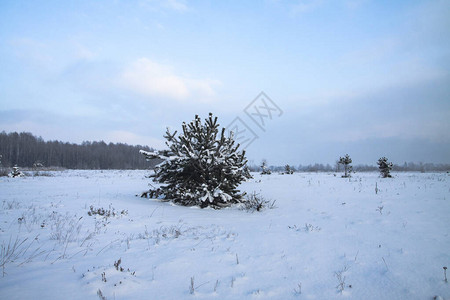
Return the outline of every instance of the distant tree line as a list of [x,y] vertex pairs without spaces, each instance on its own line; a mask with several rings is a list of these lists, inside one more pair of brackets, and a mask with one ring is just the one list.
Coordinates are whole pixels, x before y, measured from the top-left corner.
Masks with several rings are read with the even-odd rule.
[[[86,141],[80,144],[57,141],[44,141],[41,137],[37,137],[30,133],[25,132],[19,133],[7,133],[3,130],[0,134],[0,166],[9,168],[15,166],[30,168],[34,166],[57,167],[72,169],[146,169],[151,168],[162,161],[157,159],[148,161],[139,152],[140,150],[155,151],[151,147],[138,145],[134,146],[121,143],[90,142]],[[422,172],[437,171],[450,171],[450,164],[442,164],[405,162],[401,164],[394,164],[392,170],[397,172],[408,171]],[[291,171],[302,172],[342,172],[342,167],[337,161],[335,165],[317,163],[306,165],[290,166]],[[376,165],[359,164],[352,167],[355,172],[365,172],[380,171]],[[278,166],[269,166],[265,160],[265,169],[274,172],[286,172],[286,165]],[[261,172],[261,166],[249,164],[248,169],[253,172]]]
[[[394,164],[392,170],[398,172],[445,172],[450,171],[450,164],[417,163],[411,162],[405,162],[402,164]],[[316,164],[292,166],[289,167],[296,172],[344,172],[343,167],[337,163],[335,165],[314,163]],[[358,172],[379,172],[379,167],[375,165],[362,164],[358,164],[353,166],[353,171]],[[265,167],[273,172],[285,172],[285,166],[267,166]],[[261,167],[256,165],[250,165],[249,170],[253,172],[261,172]]]
[[153,149],[147,146],[133,146],[121,143],[90,142],[86,141],[81,144],[67,143],[59,141],[45,141],[40,137],[36,137],[30,133],[25,132],[19,133],[16,132],[10,133],[3,132],[0,133],[0,147],[1,163],[3,167],[12,167],[16,165],[20,167],[58,167],[70,169],[147,169],[160,162],[156,160],[149,162],[139,153],[139,150],[153,151]]

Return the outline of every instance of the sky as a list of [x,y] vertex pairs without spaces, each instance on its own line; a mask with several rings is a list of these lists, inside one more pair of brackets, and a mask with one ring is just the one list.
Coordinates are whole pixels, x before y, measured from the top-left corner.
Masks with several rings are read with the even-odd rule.
[[270,165],[332,163],[348,152],[355,164],[373,164],[384,155],[393,163],[416,162],[450,163],[450,1],[305,0],[217,1],[153,0],[42,1],[0,0],[0,131],[30,132],[44,139],[78,143],[86,140],[138,144],[163,149],[165,129],[180,130],[182,122],[191,122],[196,114],[205,119],[210,111],[217,117],[221,126],[238,133],[236,137],[251,163],[258,164],[265,158]]

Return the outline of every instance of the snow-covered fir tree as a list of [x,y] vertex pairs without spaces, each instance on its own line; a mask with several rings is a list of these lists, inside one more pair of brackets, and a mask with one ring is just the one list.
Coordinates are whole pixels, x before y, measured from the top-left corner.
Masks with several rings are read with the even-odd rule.
[[350,164],[352,163],[352,159],[350,158],[348,154],[347,153],[344,157],[340,157],[339,161],[338,163],[343,165],[344,169],[344,175],[341,176],[344,178],[351,177],[352,166]]
[[182,134],[177,136],[177,132],[172,133],[167,129],[165,137],[169,150],[153,152],[140,151],[148,160],[158,158],[164,161],[155,168],[155,173],[151,176],[155,182],[164,184],[159,188],[150,190],[142,195],[172,201],[180,205],[220,208],[229,206],[243,201],[243,196],[237,188],[240,183],[251,177],[246,164],[245,150],[239,151],[239,144],[235,144],[232,132],[227,138],[223,127],[219,134],[219,125],[216,118],[210,113],[204,124],[202,124],[200,117],[196,115],[194,120],[188,124],[182,123]]
[[267,165],[267,161],[264,159],[261,164],[261,170],[262,168],[261,174],[264,175],[269,175],[271,174],[271,170],[269,169]]
[[294,172],[294,171],[290,166],[288,163],[286,166],[285,164],[285,170],[284,174],[293,174]]
[[20,171],[18,166],[16,164],[13,168],[12,166],[12,171],[9,175],[9,177],[15,178],[16,177],[21,177],[25,175]]
[[392,177],[390,173],[390,172],[393,167],[393,163],[392,162],[388,162],[388,159],[385,157],[381,157],[378,161],[377,163],[379,167],[381,177],[384,178],[388,178]]

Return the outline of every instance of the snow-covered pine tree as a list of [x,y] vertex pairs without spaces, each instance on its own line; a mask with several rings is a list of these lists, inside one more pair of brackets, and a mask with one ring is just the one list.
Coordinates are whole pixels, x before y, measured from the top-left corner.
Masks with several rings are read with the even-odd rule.
[[338,163],[343,165],[344,167],[344,175],[341,176],[344,178],[351,177],[352,166],[350,164],[352,163],[352,159],[350,158],[348,154],[347,153],[344,157],[340,157],[339,161]]
[[285,172],[283,173],[288,174],[293,174],[294,172],[288,163],[286,166],[285,164]]
[[261,168],[262,170],[261,175],[269,175],[271,174],[271,170],[267,167],[267,161],[264,159],[261,164]]
[[203,125],[200,118],[197,114],[194,120],[188,124],[183,122],[182,126],[183,134],[176,136],[177,132],[172,133],[167,129],[165,137],[169,150],[153,152],[140,151],[148,160],[157,158],[165,160],[155,168],[155,173],[151,176],[155,182],[164,184],[159,188],[150,190],[142,195],[162,199],[186,206],[193,206],[223,208],[242,201],[244,197],[237,188],[241,182],[251,177],[246,165],[245,151],[238,151],[239,144],[235,144],[232,133],[226,138],[225,127],[219,132],[219,125],[216,118],[210,113]]
[[393,164],[392,162],[388,162],[388,159],[385,157],[383,157],[379,159],[377,163],[379,167],[381,177],[384,178],[388,178],[392,177],[390,173],[391,169],[393,168]]
[[9,175],[9,177],[15,178],[16,177],[21,177],[25,175],[20,171],[18,166],[16,164],[13,168],[12,166],[12,171]]

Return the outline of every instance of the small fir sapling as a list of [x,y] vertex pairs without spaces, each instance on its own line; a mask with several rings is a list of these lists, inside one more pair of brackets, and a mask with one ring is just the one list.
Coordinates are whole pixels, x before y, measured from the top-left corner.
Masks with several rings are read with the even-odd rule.
[[379,170],[380,170],[380,174],[382,178],[390,178],[392,177],[390,173],[393,167],[393,163],[392,162],[388,162],[388,159],[385,157],[381,157],[377,162]]
[[338,163],[343,165],[344,169],[344,175],[341,176],[344,178],[346,178],[351,177],[352,167],[350,164],[352,163],[352,159],[350,158],[348,154],[347,153],[344,157],[340,157]]
[[153,189],[142,194],[142,196],[149,196],[187,206],[211,207],[217,209],[229,206],[244,201],[243,196],[237,188],[241,182],[252,177],[246,167],[247,161],[244,150],[240,151],[239,144],[235,144],[233,132],[228,138],[225,134],[225,128],[220,129],[216,118],[210,113],[204,124],[201,121],[200,117],[196,115],[194,121],[182,125],[183,133],[177,136],[177,132],[172,133],[167,129],[165,137],[168,150],[154,152],[140,151],[148,160],[157,159],[164,160],[155,169],[155,173],[150,176],[154,181],[164,184],[159,188]]
[[271,170],[269,169],[267,165],[267,161],[265,160],[263,160],[261,164],[261,168],[262,170],[261,175],[269,175],[271,174]]
[[17,177],[21,177],[25,175],[20,171],[18,166],[16,165],[12,168],[12,172],[8,175],[13,178]]
[[285,164],[285,170],[284,174],[293,174],[294,172],[294,171],[290,166],[288,163],[286,166]]

